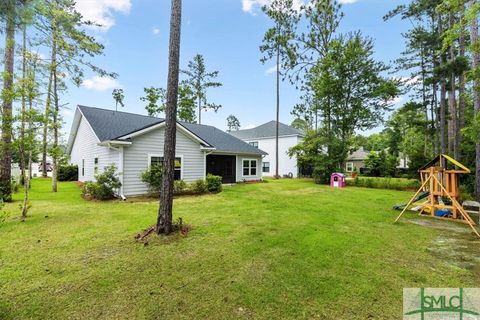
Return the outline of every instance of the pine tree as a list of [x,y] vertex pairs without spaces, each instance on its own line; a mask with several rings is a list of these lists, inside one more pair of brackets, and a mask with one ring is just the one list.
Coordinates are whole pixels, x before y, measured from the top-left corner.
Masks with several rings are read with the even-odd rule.
[[219,71],[207,72],[203,55],[198,54],[194,56],[193,60],[188,63],[188,70],[182,70],[181,72],[187,76],[186,83],[191,89],[196,98],[198,110],[198,123],[201,124],[201,116],[202,110],[212,110],[216,112],[223,106],[217,104],[208,102],[207,97],[207,90],[210,88],[222,87],[222,83],[214,81],[219,76]]
[[176,117],[178,96],[179,74],[180,46],[182,0],[171,0],[171,7],[170,35],[169,50],[169,63],[167,89],[167,104],[165,112],[166,117],[165,122],[164,155],[162,183],[159,208],[156,226],[156,233],[169,235],[172,231],[173,190],[174,178],[174,167],[176,139]]

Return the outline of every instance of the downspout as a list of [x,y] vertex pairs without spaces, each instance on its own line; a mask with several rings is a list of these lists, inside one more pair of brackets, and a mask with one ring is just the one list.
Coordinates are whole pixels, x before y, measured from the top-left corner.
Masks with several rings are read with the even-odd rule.
[[207,162],[206,158],[208,155],[213,153],[213,150],[204,150],[204,177],[203,177],[205,181],[207,174]]
[[119,196],[124,202],[126,199],[126,198],[123,192],[124,192],[123,187],[124,189],[124,148],[123,146],[119,146],[118,150],[119,152],[119,170],[120,174],[119,177],[121,184],[121,186],[119,192]]

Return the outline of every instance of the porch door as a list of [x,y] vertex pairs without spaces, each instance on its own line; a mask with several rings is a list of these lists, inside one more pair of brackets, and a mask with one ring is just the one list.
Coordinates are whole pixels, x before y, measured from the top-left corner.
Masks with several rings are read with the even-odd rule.
[[206,160],[207,164],[206,165],[206,172],[215,175],[222,177],[222,183],[236,183],[236,157],[227,155],[207,155]]

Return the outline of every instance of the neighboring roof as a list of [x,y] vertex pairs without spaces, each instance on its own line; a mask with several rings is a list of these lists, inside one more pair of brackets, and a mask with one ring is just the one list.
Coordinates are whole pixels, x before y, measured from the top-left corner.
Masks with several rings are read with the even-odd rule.
[[360,148],[352,153],[348,156],[347,160],[364,160],[368,158],[368,155],[370,152],[364,150],[362,146],[361,148]]
[[[254,128],[250,129],[241,130],[235,131],[230,132],[230,134],[238,138],[243,140],[247,140],[263,138],[270,138],[276,136],[276,121],[271,121]],[[300,130],[279,122],[279,136],[292,136],[296,135],[299,136],[304,136],[304,133]]]
[[[127,135],[153,126],[164,122],[165,119],[130,113],[84,106],[77,106],[90,125],[100,141],[115,140]],[[263,151],[235,137],[212,126],[179,122],[180,125],[205,142],[211,147],[215,148],[215,151],[226,152],[250,154],[268,154]]]
[[212,126],[195,124],[179,122],[190,131],[214,147],[215,147],[216,151],[231,152],[252,154],[261,154],[266,155],[267,153],[227,133]]

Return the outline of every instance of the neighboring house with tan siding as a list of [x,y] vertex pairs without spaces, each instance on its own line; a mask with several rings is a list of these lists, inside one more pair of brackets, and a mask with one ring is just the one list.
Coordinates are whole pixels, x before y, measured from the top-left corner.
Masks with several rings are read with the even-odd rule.
[[364,162],[368,157],[369,151],[365,151],[363,147],[360,147],[360,148],[349,155],[346,162],[346,166],[345,170],[349,173],[354,171],[354,168],[356,168],[358,173],[362,171],[361,169],[365,168],[365,166]]
[[[366,167],[364,162],[368,157],[370,151],[366,151],[363,147],[361,147],[349,155],[346,162],[346,166],[345,170],[348,174],[354,171],[356,167],[358,172],[363,173]],[[402,153],[400,153],[398,162],[397,169],[404,170],[409,169],[408,165],[409,161],[407,156]],[[377,150],[373,152],[378,152]]]

